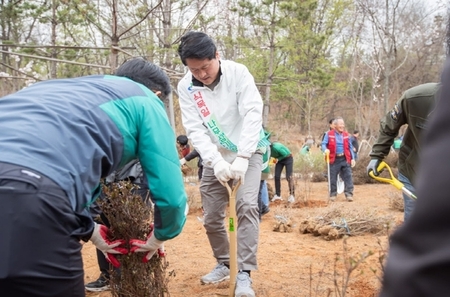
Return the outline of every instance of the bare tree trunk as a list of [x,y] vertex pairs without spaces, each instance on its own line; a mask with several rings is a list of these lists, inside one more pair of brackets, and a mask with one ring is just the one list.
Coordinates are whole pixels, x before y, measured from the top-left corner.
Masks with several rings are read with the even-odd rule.
[[[266,81],[265,93],[263,113],[263,125],[265,128],[268,124],[268,120],[270,109],[270,100],[271,88],[273,80],[273,70],[274,66],[275,48],[274,42],[275,32],[275,28],[276,24],[273,20],[271,23],[271,30],[269,48],[270,52],[269,53],[269,58],[268,73]],[[272,9],[272,16],[275,16],[276,12],[276,7],[277,1],[274,1]]]
[[112,27],[111,44],[110,65],[111,73],[114,73],[117,67],[118,63],[118,52],[117,48],[119,47],[119,38],[117,33],[118,29],[117,4],[116,0],[112,0],[111,9],[112,7]]
[[[51,44],[52,46],[56,46],[56,34],[57,36],[56,29],[58,24],[56,15],[57,5],[56,0],[52,0],[52,10],[51,31],[52,29],[51,38]],[[50,77],[53,79],[57,77],[57,62],[55,61],[51,61],[50,64]],[[56,59],[57,57],[57,51],[56,47],[55,47],[51,49],[51,58]]]
[[384,104],[383,113],[387,113],[388,109],[389,93],[389,87],[391,72],[391,66],[392,42],[390,34],[389,7],[389,0],[385,0],[386,6],[386,17],[385,30],[385,34],[387,45],[385,55],[386,53],[385,62],[385,68],[384,72],[385,76],[384,87]]
[[[0,13],[0,24],[2,28],[2,34],[1,38],[2,42],[2,50],[6,52],[8,52],[8,47],[4,45],[6,40],[10,39],[9,38],[6,27],[7,26],[6,7],[7,3],[5,3],[5,0],[1,0]],[[2,53],[2,63],[5,65],[9,64],[8,58],[9,54],[5,53]],[[6,68],[4,66],[0,65],[0,70],[6,72]]]
[[171,15],[172,0],[165,0],[162,5],[164,18],[163,19],[164,41],[164,53],[165,57],[164,62],[164,66],[168,69],[172,69],[172,61],[174,57],[171,54],[171,41],[172,13]]

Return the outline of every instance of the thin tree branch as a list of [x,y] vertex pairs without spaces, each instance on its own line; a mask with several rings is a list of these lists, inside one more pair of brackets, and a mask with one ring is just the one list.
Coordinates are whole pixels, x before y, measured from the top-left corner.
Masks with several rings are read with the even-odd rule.
[[[27,78],[19,76],[4,76],[0,75],[0,79],[19,79],[26,80]],[[33,79],[35,79],[34,77]]]
[[134,55],[126,51],[122,48],[114,46],[110,46],[112,47],[110,48],[124,53],[129,56],[132,56],[133,58]]
[[128,28],[118,35],[118,39],[125,34],[144,21],[148,16],[151,13],[158,7],[162,4],[163,0],[159,0],[161,1],[153,7],[153,8],[149,10],[143,18],[133,25]]
[[183,31],[182,34],[178,35],[180,36],[174,40],[172,44],[174,44],[178,43],[181,39],[182,36],[189,30],[190,30],[201,13],[206,5],[208,4],[209,0],[207,0],[203,5],[197,12],[197,14],[193,17],[189,23]]
[[[104,30],[103,29],[100,25],[95,22],[94,20],[90,19],[88,15],[86,15],[86,19],[92,24],[101,32],[105,35],[109,37],[110,39],[113,37]],[[77,11],[78,13],[82,14],[81,10],[79,9],[77,4],[75,3],[74,7]]]
[[14,55],[31,58],[35,59],[39,59],[43,60],[59,62],[77,65],[93,67],[106,69],[110,69],[110,67],[109,66],[90,64],[86,63],[76,62],[65,60],[50,58],[39,56],[25,54],[19,53],[10,52],[8,51],[0,50],[1,53],[5,53],[7,54]]
[[[76,46],[52,45],[35,45],[15,44],[0,44],[0,46],[6,47],[10,47],[31,48],[49,48],[70,49],[90,49],[107,50],[112,48],[110,47],[98,47],[80,46]],[[124,46],[126,47],[121,47],[121,49],[136,49],[136,47],[130,46]]]
[[[6,66],[5,67],[17,72],[26,76],[35,80],[40,81],[42,80],[40,79],[39,79],[31,75],[27,74],[27,73],[15,68],[10,65],[5,64],[2,62],[0,62],[0,65]],[[14,76],[10,76],[13,78],[20,78],[15,76]],[[1,77],[5,77],[6,76],[3,76]],[[24,79],[26,78],[21,77]],[[8,78],[9,76],[7,77],[5,78]]]

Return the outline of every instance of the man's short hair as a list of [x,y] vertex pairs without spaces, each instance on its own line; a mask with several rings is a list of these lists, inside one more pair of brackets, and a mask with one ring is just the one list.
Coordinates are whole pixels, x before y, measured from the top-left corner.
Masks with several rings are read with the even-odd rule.
[[187,65],[186,60],[190,58],[202,60],[207,59],[211,60],[216,58],[216,54],[217,50],[216,46],[213,40],[206,34],[202,32],[194,31],[188,31],[181,39],[180,44],[178,48],[178,53],[182,62],[185,66]]
[[353,134],[358,134],[359,132],[359,130],[355,130],[354,129]]
[[333,123],[335,119],[333,118],[332,117],[329,121],[330,126],[332,123],[333,125]]
[[117,76],[126,77],[145,86],[149,89],[155,92],[160,91],[162,96],[161,100],[165,100],[171,92],[170,80],[168,76],[160,67],[145,59],[140,57],[125,61],[116,71],[115,74]]

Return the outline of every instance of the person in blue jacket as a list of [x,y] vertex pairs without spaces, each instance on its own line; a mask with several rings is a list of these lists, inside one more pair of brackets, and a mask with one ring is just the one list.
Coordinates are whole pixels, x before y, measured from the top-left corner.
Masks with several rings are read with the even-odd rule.
[[131,252],[144,252],[143,262],[148,261],[162,245],[166,241],[179,235],[185,223],[187,202],[175,142],[175,136],[169,122],[162,102],[171,92],[169,78],[159,67],[141,58],[136,58],[128,61],[118,68],[115,75],[99,75],[39,82],[13,94],[0,98],[0,240],[0,296],[85,296],[82,257],[80,240],[92,242],[115,267],[121,266],[114,254],[129,253],[123,240],[110,240],[108,227],[94,222],[89,212],[89,208],[100,189],[100,180],[134,159],[139,159],[148,181],[155,209],[154,229],[146,240],[130,240]]

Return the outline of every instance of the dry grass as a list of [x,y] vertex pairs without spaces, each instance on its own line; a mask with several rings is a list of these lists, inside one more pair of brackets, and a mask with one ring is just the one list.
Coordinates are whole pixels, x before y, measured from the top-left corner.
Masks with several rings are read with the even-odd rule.
[[345,235],[357,236],[367,234],[379,234],[386,230],[391,229],[395,221],[392,216],[382,216],[375,212],[370,210],[353,210],[343,207],[333,206],[306,218],[300,223],[299,232],[303,234],[310,233],[316,236],[321,236],[326,240],[334,240],[340,238]]
[[404,203],[403,196],[401,191],[391,191],[393,192],[388,192],[389,202],[389,208],[400,212],[404,212]]
[[[146,240],[147,236],[152,230],[150,225],[153,220],[153,208],[146,204],[148,197],[145,202],[140,195],[133,195],[134,185],[129,182],[119,182],[111,185],[111,187],[104,187],[106,198],[98,203],[104,214],[109,220],[112,239],[122,239],[128,242],[132,239],[137,239]],[[153,256],[148,263],[142,263],[145,253],[130,253],[126,255],[118,255],[117,257],[121,264],[120,271],[112,270],[110,280],[112,297],[154,297],[169,296],[168,289],[168,282],[169,278],[166,274],[168,264],[163,257]],[[128,243],[126,248],[131,249]]]
[[194,184],[193,185],[187,184],[185,182],[185,188],[188,200],[189,209],[189,213],[194,213],[201,209],[202,208],[201,199],[200,193],[198,185]]

